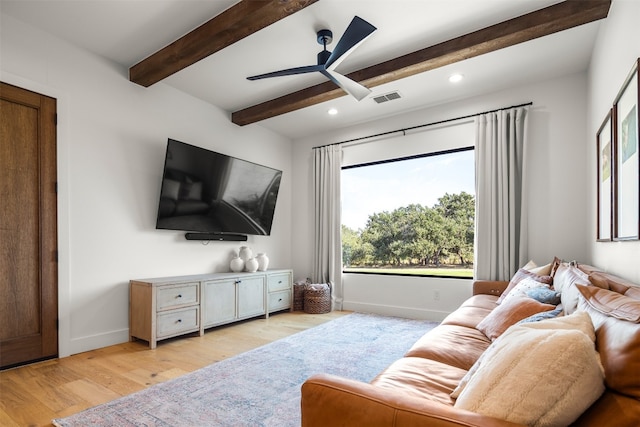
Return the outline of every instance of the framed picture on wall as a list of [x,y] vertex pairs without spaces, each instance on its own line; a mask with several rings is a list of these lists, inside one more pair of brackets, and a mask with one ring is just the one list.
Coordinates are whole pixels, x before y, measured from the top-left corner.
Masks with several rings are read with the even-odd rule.
[[612,113],[610,110],[598,131],[596,140],[597,150],[597,233],[596,235],[597,241],[611,241],[613,225],[612,216],[613,184],[613,142]]
[[639,176],[640,157],[638,151],[638,105],[639,101],[638,70],[639,59],[635,63],[630,74],[625,81],[614,103],[613,113],[614,129],[614,163],[613,167],[614,179],[614,240],[637,240],[640,236],[640,193]]

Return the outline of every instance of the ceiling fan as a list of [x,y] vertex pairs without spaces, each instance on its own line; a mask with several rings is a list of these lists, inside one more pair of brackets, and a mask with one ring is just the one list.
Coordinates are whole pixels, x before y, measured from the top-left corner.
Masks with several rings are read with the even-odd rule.
[[352,52],[372,34],[377,28],[360,17],[355,16],[338,42],[333,52],[327,51],[327,45],[331,43],[333,39],[333,35],[330,30],[324,29],[317,32],[317,40],[325,49],[317,54],[317,65],[303,66],[247,77],[248,80],[256,80],[273,77],[301,74],[315,72],[320,72],[349,94],[359,101],[365,98],[371,91],[371,90],[349,78],[335,71],[336,67]]

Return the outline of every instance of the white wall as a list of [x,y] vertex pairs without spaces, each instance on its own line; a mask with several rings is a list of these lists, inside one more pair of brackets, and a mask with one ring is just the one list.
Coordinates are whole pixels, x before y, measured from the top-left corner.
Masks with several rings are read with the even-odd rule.
[[633,0],[614,0],[607,18],[601,25],[591,62],[588,80],[589,97],[588,118],[588,136],[585,140],[585,145],[588,156],[588,189],[589,203],[588,210],[589,218],[588,239],[592,261],[594,265],[636,282],[640,282],[640,242],[596,242],[596,151],[595,146],[596,134],[606,115],[613,103],[634,62],[640,57],[640,27],[637,22],[640,15],[640,2]]
[[588,138],[584,141],[588,155],[589,173],[588,180],[589,212],[589,247],[593,264],[603,269],[617,274],[635,282],[640,282],[640,242],[596,242],[596,153],[595,146],[596,134],[619,91],[633,64],[640,56],[640,27],[637,20],[640,15],[640,2],[633,0],[614,0],[606,20],[602,23],[591,61],[589,72],[589,89]]
[[[583,211],[588,208],[586,176],[587,154],[583,146],[586,136],[587,73],[579,73],[552,80],[535,83],[491,94],[373,122],[320,135],[316,135],[293,141],[294,177],[293,189],[295,202],[293,221],[293,231],[296,249],[292,255],[294,271],[301,277],[310,274],[312,267],[311,257],[313,252],[312,147],[316,146],[466,115],[532,101],[530,124],[530,140],[527,154],[529,161],[529,257],[540,264],[548,262],[555,256],[566,259],[589,260],[587,228],[589,223]],[[472,293],[470,280],[378,276],[346,274],[344,278],[345,308],[395,315],[439,319],[455,308]],[[434,298],[438,290],[439,299]]]
[[248,243],[254,250],[268,253],[272,267],[291,267],[292,162],[291,141],[257,126],[240,128],[232,124],[227,113],[160,83],[147,89],[129,82],[126,69],[22,23],[9,16],[2,15],[0,39],[0,80],[58,98],[59,260],[60,356],[128,341],[128,283],[129,279],[185,274],[227,271],[231,253],[240,244],[214,241],[208,245],[184,240],[184,233],[155,230],[155,221],[166,142],[169,137],[283,170],[283,177],[271,236],[249,237]]

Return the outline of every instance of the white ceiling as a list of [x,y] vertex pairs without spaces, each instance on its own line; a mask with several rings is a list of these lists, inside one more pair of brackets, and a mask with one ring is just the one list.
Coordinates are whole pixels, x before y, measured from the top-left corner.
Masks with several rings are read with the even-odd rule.
[[[379,29],[340,65],[338,70],[344,74],[391,59],[559,2],[555,0],[320,0],[310,6],[165,79],[165,83],[217,106],[229,113],[325,81],[320,73],[247,81],[247,76],[298,66],[316,64],[316,55],[322,48],[316,41],[316,31],[326,27],[334,32],[334,41],[329,50],[335,45],[354,15],[358,15]],[[259,124],[286,136],[293,138],[450,101],[587,69],[599,24],[596,22],[373,88],[372,95],[359,102],[348,96],[265,120]],[[225,10],[237,1],[231,0],[0,0],[0,11],[114,61],[128,68]],[[375,103],[371,97],[396,90],[401,93],[402,99],[382,104]],[[466,79],[455,85],[448,82],[448,76],[454,72],[464,73]],[[338,116],[327,116],[330,106],[339,109]]]

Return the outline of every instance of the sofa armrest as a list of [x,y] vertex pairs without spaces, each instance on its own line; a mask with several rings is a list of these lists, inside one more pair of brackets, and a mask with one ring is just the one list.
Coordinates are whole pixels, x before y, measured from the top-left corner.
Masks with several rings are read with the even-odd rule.
[[511,427],[520,425],[464,410],[457,409],[438,402],[407,395],[400,392],[396,393],[362,382],[327,374],[319,374],[311,377],[302,386],[302,399],[301,403],[302,419],[302,427],[341,427],[381,427],[385,426],[404,427],[423,425],[433,427],[469,426],[496,427]]
[[479,280],[475,280],[473,283],[473,295],[485,294],[488,295],[500,296],[508,286],[509,281],[501,281]]

